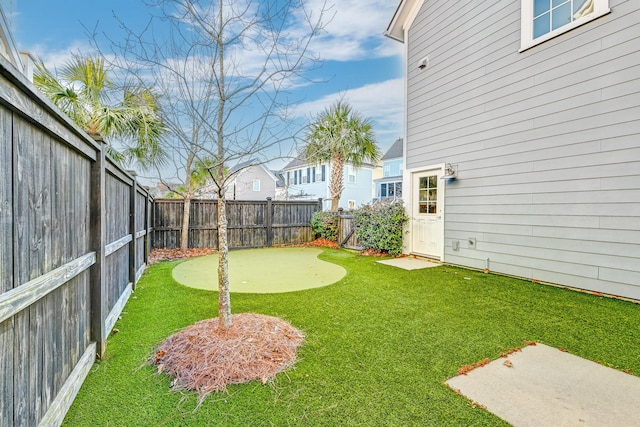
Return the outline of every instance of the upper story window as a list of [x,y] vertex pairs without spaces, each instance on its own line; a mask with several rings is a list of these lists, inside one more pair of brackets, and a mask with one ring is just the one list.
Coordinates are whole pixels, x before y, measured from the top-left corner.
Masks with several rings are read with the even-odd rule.
[[389,164],[385,164],[384,167],[383,176],[386,177],[391,176],[391,166]]
[[356,172],[354,167],[350,165],[347,166],[348,179],[348,183],[356,184]]
[[521,0],[521,51],[550,39],[610,12],[609,5],[609,0]]
[[255,192],[259,192],[260,190],[260,179],[254,179],[253,182],[253,191]]

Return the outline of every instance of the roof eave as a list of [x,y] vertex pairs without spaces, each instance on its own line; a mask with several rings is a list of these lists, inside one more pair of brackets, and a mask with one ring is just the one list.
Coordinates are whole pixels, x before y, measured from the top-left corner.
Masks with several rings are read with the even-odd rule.
[[407,14],[406,10],[408,9],[407,6],[408,0],[401,0],[384,34],[385,36],[397,41],[404,43],[404,23]]

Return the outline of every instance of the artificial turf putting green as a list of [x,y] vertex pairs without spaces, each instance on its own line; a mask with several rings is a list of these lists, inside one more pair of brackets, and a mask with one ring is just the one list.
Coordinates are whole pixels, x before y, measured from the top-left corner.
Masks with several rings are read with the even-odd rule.
[[[254,249],[230,251],[229,260],[230,291],[242,293],[276,293],[296,291],[320,287],[337,282],[346,275],[346,271],[343,267],[317,259],[322,249],[301,247]],[[193,259],[180,264],[173,269],[173,278],[183,285],[199,289],[212,290],[217,290],[218,284],[217,268],[218,264],[218,253]]]

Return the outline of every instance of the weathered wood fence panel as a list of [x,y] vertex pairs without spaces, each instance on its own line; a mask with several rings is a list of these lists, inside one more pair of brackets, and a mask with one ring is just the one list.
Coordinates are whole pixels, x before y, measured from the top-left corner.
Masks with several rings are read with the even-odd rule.
[[342,209],[339,209],[338,216],[339,220],[338,235],[338,243],[340,247],[360,250],[363,249],[358,240],[356,233],[355,234],[356,226],[355,220],[352,213],[343,211]]
[[284,201],[274,201],[272,205],[271,216],[271,230],[270,245],[300,244],[314,240],[315,236],[310,224],[311,219],[314,212],[323,210],[321,202],[311,203],[290,202]]
[[[146,191],[139,187],[132,176],[113,165],[107,166],[102,146],[82,132],[40,95],[24,77],[0,56],[0,406],[0,427],[61,425],[65,414],[97,355],[104,352],[105,340],[137,276],[147,259],[147,254],[138,254],[138,248],[148,248],[148,212],[151,201]],[[142,195],[136,206],[141,205],[142,220],[135,218],[135,231],[130,226],[132,194]],[[132,250],[135,262],[131,267],[129,256]]]
[[[264,201],[227,201],[228,241],[230,249],[267,247],[275,245],[297,244],[311,241],[315,238],[310,223],[313,213],[323,208],[319,201],[274,201],[269,198]],[[155,200],[154,206],[153,241],[153,248],[176,248],[180,247],[183,204],[182,200]],[[193,200],[190,211],[189,240],[189,248],[218,248],[217,229],[217,200]]]

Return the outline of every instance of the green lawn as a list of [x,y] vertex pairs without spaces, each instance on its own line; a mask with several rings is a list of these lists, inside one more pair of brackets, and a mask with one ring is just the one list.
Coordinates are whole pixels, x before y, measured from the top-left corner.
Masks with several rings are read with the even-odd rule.
[[376,259],[341,250],[325,250],[320,258],[344,266],[348,272],[343,280],[327,287],[282,294],[232,294],[233,313],[252,312],[282,317],[307,334],[295,368],[279,375],[272,384],[253,383],[230,387],[228,393],[210,395],[198,409],[196,394],[169,392],[170,379],[144,364],[162,339],[195,321],[216,316],[218,293],[187,288],[173,281],[171,271],[177,262],[165,262],[152,266],[145,273],[116,326],[120,332],[109,337],[105,359],[95,364],[65,420],[65,426],[383,426],[433,425],[437,426],[506,425],[501,420],[445,387],[444,380],[456,375],[459,366],[498,357],[503,349],[521,347],[524,340],[541,342],[640,376],[640,306],[628,302],[575,292],[515,279],[445,266],[422,270],[406,271],[376,263]]

